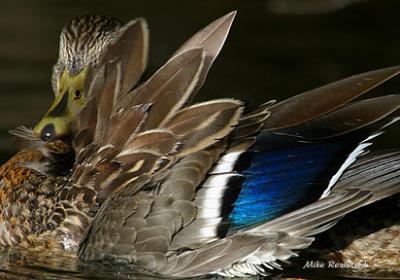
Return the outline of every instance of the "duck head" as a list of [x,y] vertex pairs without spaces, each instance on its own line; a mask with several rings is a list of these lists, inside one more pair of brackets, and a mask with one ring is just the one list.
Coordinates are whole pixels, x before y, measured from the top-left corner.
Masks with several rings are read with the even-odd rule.
[[90,73],[94,72],[98,68],[103,53],[108,45],[116,39],[122,26],[121,22],[115,19],[109,17],[96,15],[89,15],[80,17],[74,19],[62,29],[60,37],[59,56],[58,60],[53,69],[52,78],[52,85],[55,96],[54,100],[49,109],[38,124],[34,128],[34,133],[43,140],[48,141],[54,140],[70,134],[73,121],[80,110],[86,104],[86,97],[85,86],[88,82]]

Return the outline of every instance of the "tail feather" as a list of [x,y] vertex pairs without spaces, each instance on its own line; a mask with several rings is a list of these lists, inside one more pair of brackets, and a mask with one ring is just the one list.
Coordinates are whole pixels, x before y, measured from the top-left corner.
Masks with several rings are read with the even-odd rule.
[[295,135],[300,138],[311,139],[322,139],[347,134],[364,129],[366,135],[384,128],[399,116],[400,100],[400,95],[388,95],[380,97],[362,100],[348,104],[332,112],[298,125],[279,130],[280,133]]
[[[353,76],[309,91],[285,100],[275,105],[271,108],[271,116],[263,129],[265,131],[271,131],[295,125],[318,117],[324,114],[332,111],[338,108],[342,105],[365,93],[389,79],[399,74],[400,70],[400,66],[386,68],[372,71]],[[309,106],[314,103],[317,106]]]

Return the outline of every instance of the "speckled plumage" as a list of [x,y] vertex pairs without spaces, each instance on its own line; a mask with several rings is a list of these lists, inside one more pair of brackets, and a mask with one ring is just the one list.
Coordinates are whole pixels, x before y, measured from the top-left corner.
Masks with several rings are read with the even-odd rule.
[[57,82],[65,68],[67,69],[71,75],[77,75],[83,68],[88,66],[95,71],[98,67],[100,62],[101,56],[108,45],[116,39],[120,30],[123,26],[122,22],[111,17],[96,15],[84,15],[86,16],[77,17],[72,20],[62,29],[60,37],[59,52],[58,60],[53,69],[52,80],[53,89],[56,93],[58,87]]
[[[235,15],[231,13],[212,23],[189,39],[150,79],[139,86],[135,86],[144,70],[147,57],[147,29],[143,19],[130,22],[121,28],[116,39],[106,47],[98,66],[92,68],[93,75],[86,93],[87,102],[74,121],[70,142],[65,139],[45,142],[27,130],[20,130],[15,133],[25,139],[25,149],[0,168],[2,244],[36,250],[49,249],[76,253],[82,261],[106,261],[139,266],[150,272],[175,277],[190,277],[215,274],[231,277],[266,274],[310,245],[315,235],[329,229],[345,215],[357,209],[400,192],[400,179],[399,152],[387,152],[369,157],[365,155],[372,140],[399,118],[400,96],[390,95],[359,101],[351,100],[400,73],[399,66],[381,69],[354,76],[299,95],[279,103],[267,102],[254,109],[247,109],[242,101],[228,98],[193,104],[189,103],[203,84],[209,70],[222,47]],[[72,164],[60,171],[60,164],[72,155]],[[89,17],[75,22],[91,22]],[[80,47],[81,42],[67,42]],[[74,38],[87,38],[81,34]]]
[[[29,167],[33,163],[37,166],[44,166],[50,163],[39,151],[27,149],[19,152],[11,159],[2,165],[0,169],[1,202],[4,207],[0,210],[0,215],[2,223],[0,241],[2,246],[20,246],[29,248],[38,245],[46,247],[53,247],[58,241],[49,239],[40,239],[42,234],[48,232],[51,227],[50,218],[54,211],[56,204],[55,198],[60,191],[65,179],[59,176],[50,176]],[[68,153],[69,147],[64,147]],[[49,145],[49,152],[51,149],[51,145]]]

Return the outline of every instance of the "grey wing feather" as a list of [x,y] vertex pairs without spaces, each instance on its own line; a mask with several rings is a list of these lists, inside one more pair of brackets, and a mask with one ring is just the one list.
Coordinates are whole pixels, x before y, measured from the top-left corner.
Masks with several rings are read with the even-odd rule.
[[388,151],[386,152],[374,153],[363,156],[352,165],[342,176],[338,183],[334,187],[332,191],[335,192],[339,192],[344,189],[354,189],[358,188],[371,191],[374,194],[369,203],[388,197],[400,191],[399,183],[400,179],[400,151]]

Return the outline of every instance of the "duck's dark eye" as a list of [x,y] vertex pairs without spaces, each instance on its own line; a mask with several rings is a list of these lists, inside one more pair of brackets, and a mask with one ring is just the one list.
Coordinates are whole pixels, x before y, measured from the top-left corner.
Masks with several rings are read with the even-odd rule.
[[47,124],[42,130],[40,136],[43,141],[46,141],[53,140],[55,136],[55,128],[53,124]]
[[76,100],[80,98],[81,98],[81,91],[80,90],[76,90],[74,95],[74,99]]

